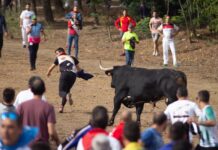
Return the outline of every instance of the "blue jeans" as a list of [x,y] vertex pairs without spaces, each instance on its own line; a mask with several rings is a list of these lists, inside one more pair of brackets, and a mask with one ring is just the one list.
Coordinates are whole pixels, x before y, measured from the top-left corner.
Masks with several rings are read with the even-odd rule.
[[68,40],[67,45],[67,54],[70,55],[71,55],[71,51],[72,43],[74,40],[75,53],[75,57],[78,58],[78,46],[79,36],[77,35],[68,35],[68,37],[67,42]]
[[127,65],[131,66],[134,60],[134,56],[135,52],[134,51],[126,50],[125,51],[126,61],[126,65]]

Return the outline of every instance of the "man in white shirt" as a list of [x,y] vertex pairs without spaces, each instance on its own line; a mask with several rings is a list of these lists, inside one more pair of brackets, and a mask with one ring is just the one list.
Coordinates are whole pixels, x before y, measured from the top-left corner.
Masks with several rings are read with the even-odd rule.
[[[188,91],[186,87],[179,87],[177,91],[177,94],[178,100],[169,105],[168,106],[165,111],[164,113],[166,114],[168,119],[171,124],[173,124],[179,121],[180,122],[184,122],[182,123],[187,124],[190,117],[195,117],[200,116],[201,112],[201,111],[197,105],[197,104],[193,102],[188,99]],[[190,132],[189,133],[189,137],[190,141],[192,140],[192,136]],[[187,130],[189,130],[188,127]]]
[[20,24],[22,35],[22,40],[23,48],[26,48],[27,42],[27,37],[26,28],[30,23],[31,25],[31,17],[35,15],[33,11],[31,11],[31,4],[29,3],[27,3],[25,7],[26,9],[27,10],[23,10],[20,16]]
[[186,123],[190,116],[191,117],[195,117],[200,115],[201,114],[201,110],[199,108],[196,103],[193,102],[188,99],[188,92],[186,87],[179,87],[177,93],[178,100],[169,105],[168,106],[165,111],[164,113],[168,116],[167,117],[171,124],[175,124],[174,123],[179,121],[185,123]]
[[173,25],[170,21],[170,17],[168,15],[165,20],[165,23],[159,26],[157,30],[163,37],[162,46],[163,44],[163,59],[164,61],[163,66],[166,67],[168,66],[168,51],[170,47],[171,50],[173,59],[173,63],[174,67],[177,67],[176,50],[174,41],[174,37],[178,34],[179,30],[179,26],[178,28],[174,23]]
[[[16,108],[22,103],[29,100],[33,99],[34,96],[31,90],[32,83],[35,79],[35,76],[34,76],[30,78],[29,81],[29,89],[21,91],[22,92],[19,92],[14,103],[14,105]],[[46,101],[46,99],[44,95],[42,96],[42,100]]]

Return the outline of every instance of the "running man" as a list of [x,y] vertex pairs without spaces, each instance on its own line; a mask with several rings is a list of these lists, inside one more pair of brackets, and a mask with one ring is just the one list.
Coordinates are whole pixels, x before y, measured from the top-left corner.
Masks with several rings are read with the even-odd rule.
[[135,51],[135,44],[138,43],[139,43],[139,39],[136,33],[132,31],[134,30],[133,29],[134,27],[130,24],[128,28],[128,32],[125,32],[122,38],[122,43],[124,44],[124,48],[126,57],[126,65],[132,66],[131,65],[133,64]]
[[93,77],[91,74],[85,73],[84,72],[79,66],[79,61],[74,57],[70,56],[66,54],[64,49],[63,48],[59,48],[55,50],[56,56],[56,58],[54,62],[50,67],[48,70],[47,74],[48,78],[50,76],[52,71],[55,67],[59,65],[61,74],[60,76],[59,83],[59,97],[60,95],[62,102],[59,111],[59,113],[63,113],[64,107],[67,101],[67,97],[68,95],[69,104],[71,105],[73,104],[73,100],[72,100],[70,91],[74,84],[76,80],[76,77],[79,77],[85,80],[88,80],[92,78]]
[[179,30],[179,27],[178,27],[174,24],[171,23],[170,18],[169,16],[166,16],[165,23],[159,26],[158,28],[158,32],[162,35],[163,39],[162,43],[163,47],[163,57],[164,63],[163,61],[163,66],[166,67],[168,66],[168,51],[170,47],[173,59],[173,63],[174,67],[175,67],[179,66],[177,64],[176,54],[176,50],[174,41],[174,37],[178,34]]
[[[128,31],[128,27],[130,24],[134,27],[136,26],[136,22],[129,16],[128,17],[128,13],[126,9],[124,9],[122,13],[122,16],[118,18],[115,22],[115,26],[120,32],[120,37],[123,38],[121,37],[125,34],[124,33]],[[120,55],[121,56],[125,56],[125,51]]]
[[25,7],[26,9],[27,10],[23,10],[20,16],[20,24],[22,35],[22,40],[23,48],[26,48],[27,42],[27,35],[26,30],[28,29],[26,29],[28,25],[32,23],[31,17],[35,15],[33,11],[31,11],[31,4],[29,3],[27,3]]
[[8,34],[7,28],[6,21],[4,16],[0,14],[0,59],[2,55],[3,41],[4,33],[5,31],[5,36],[9,35]]
[[41,33],[44,37],[45,42],[46,40],[46,36],[44,32],[44,28],[43,28],[42,24],[38,23],[37,20],[36,16],[32,16],[31,19],[32,19],[32,23],[31,24],[27,26],[26,31],[28,35],[28,37],[29,47],[28,45],[29,51],[30,63],[31,67],[30,70],[32,71],[36,69],[36,64],[37,54],[39,46],[39,44],[41,40]]
[[159,34],[157,30],[157,28],[161,25],[163,21],[162,20],[158,15],[156,11],[154,11],[152,15],[152,18],[150,19],[149,26],[151,33],[154,45],[153,56],[157,56],[159,55],[158,42],[159,38]]

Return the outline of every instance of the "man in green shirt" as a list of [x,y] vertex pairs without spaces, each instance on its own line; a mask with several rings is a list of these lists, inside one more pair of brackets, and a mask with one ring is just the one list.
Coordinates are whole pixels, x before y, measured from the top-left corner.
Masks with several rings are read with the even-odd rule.
[[199,92],[198,93],[197,100],[198,100],[200,108],[201,108],[202,112],[199,118],[196,122],[199,126],[201,135],[200,138],[200,143],[198,146],[197,150],[217,150],[218,148],[217,128],[216,117],[215,113],[212,107],[209,103],[210,99],[210,95],[208,91],[207,90],[203,90]]
[[128,31],[124,33],[123,37],[122,38],[122,42],[124,45],[125,54],[126,58],[126,65],[130,65],[131,66],[133,62],[134,58],[135,50],[135,43],[139,43],[139,39],[136,33],[134,32],[133,31],[133,26],[130,24],[128,27]]

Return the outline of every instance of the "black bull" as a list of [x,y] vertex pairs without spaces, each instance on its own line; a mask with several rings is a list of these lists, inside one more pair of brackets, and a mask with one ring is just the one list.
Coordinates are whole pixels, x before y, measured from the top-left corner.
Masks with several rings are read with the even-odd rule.
[[111,87],[116,89],[115,90],[114,104],[113,113],[111,119],[109,123],[111,126],[114,122],[114,119],[122,104],[129,108],[136,107],[137,122],[140,122],[140,116],[143,110],[144,103],[154,103],[164,98],[168,99],[167,104],[169,104],[177,100],[176,93],[179,86],[187,86],[187,80],[186,76],[183,72],[170,69],[148,69],[138,68],[126,66],[116,66],[112,68],[103,68],[100,63],[100,68],[105,71],[106,75],[111,75],[112,79]]

